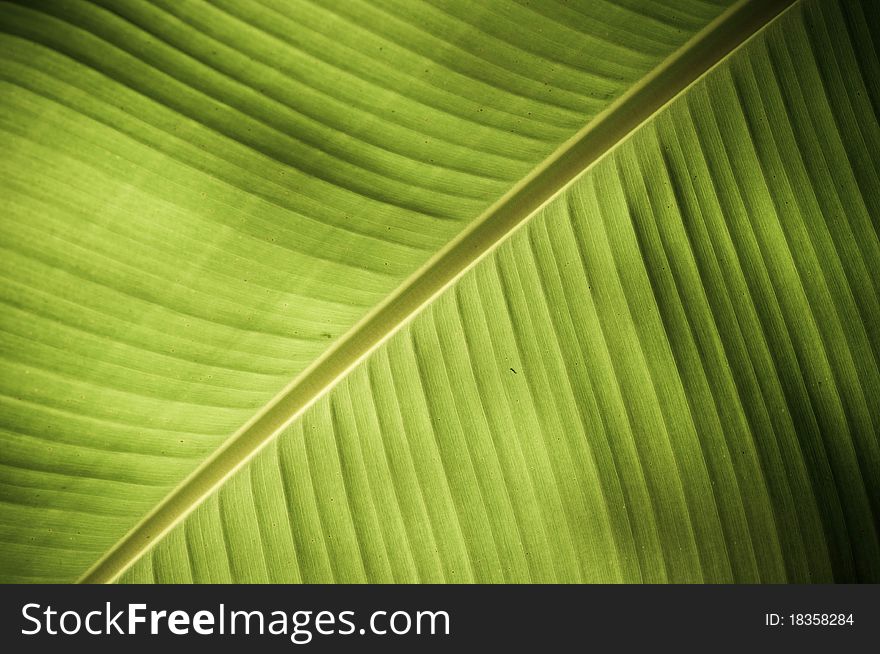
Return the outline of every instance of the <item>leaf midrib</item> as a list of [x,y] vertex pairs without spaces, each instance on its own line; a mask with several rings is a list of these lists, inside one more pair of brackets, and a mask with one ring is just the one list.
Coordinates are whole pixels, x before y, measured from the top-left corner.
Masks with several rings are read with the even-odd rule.
[[121,539],[79,579],[79,583],[107,583],[115,581],[124,570],[179,523],[280,433],[349,373],[530,218],[629,135],[798,0],[739,0],[594,118],[482,214],[472,224],[436,254],[260,410]]

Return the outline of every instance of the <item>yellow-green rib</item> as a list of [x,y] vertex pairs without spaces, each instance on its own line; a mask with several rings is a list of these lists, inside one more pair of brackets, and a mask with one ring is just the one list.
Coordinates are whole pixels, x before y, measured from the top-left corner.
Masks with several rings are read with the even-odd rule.
[[[800,2],[598,162],[376,351],[126,572],[123,581],[509,581],[792,582],[877,581],[880,576],[877,518],[880,498],[880,304],[877,291],[880,250],[877,222],[880,87],[876,83],[878,14],[874,5],[852,2]],[[201,557],[228,562],[219,573],[189,563],[195,541]]]

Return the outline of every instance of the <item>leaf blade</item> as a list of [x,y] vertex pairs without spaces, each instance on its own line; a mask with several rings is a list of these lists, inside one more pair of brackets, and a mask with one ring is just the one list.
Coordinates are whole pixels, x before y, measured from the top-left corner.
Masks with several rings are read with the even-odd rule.
[[159,538],[204,498],[218,487],[284,427],[299,417],[327,390],[331,388],[371,352],[437,296],[576,175],[691,82],[787,4],[781,3],[740,3],[713,22],[682,49],[594,119],[551,158],[496,203],[438,255],[430,260],[393,294],[297,379],[262,412],[248,423],[129,534],[104,560],[83,578],[92,582],[111,578],[145,546]]

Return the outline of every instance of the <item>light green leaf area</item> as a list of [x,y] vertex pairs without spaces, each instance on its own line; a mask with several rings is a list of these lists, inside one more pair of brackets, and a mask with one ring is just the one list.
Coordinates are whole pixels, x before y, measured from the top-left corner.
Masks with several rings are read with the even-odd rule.
[[573,7],[552,3],[360,1],[198,0],[29,0],[0,6],[0,206],[2,210],[0,433],[0,579],[7,581],[73,581],[79,576],[293,378],[477,216],[581,127],[721,12],[724,2],[597,2]]
[[[602,139],[641,107],[614,103],[641,88],[642,111],[690,81],[684,64],[652,86],[644,81],[725,11],[725,2],[665,0],[506,1],[104,0],[24,0],[0,6],[0,187],[2,267],[0,330],[0,580],[168,582],[880,581],[880,121],[880,7],[855,0],[814,0],[797,3],[610,151]],[[598,120],[594,161],[571,182],[545,161],[576,161],[558,149]],[[489,226],[450,257],[468,271],[460,277],[436,254],[480,224]],[[555,195],[508,238],[499,224],[530,202]]]
[[121,578],[128,582],[796,582],[880,580],[877,520],[880,498],[880,305],[879,174],[880,160],[878,26],[875,4],[812,2],[794,7],[606,156],[412,321],[137,561]]

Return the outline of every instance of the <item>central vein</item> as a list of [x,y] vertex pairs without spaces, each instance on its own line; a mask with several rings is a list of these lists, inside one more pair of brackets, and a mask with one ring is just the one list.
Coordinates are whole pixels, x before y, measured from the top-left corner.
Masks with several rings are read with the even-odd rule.
[[83,583],[110,583],[260,451],[268,443],[336,385],[346,375],[566,187],[659,110],[794,2],[794,0],[740,0],[597,116],[473,222],[471,226],[438,253],[267,404],[125,536],[79,580]]

